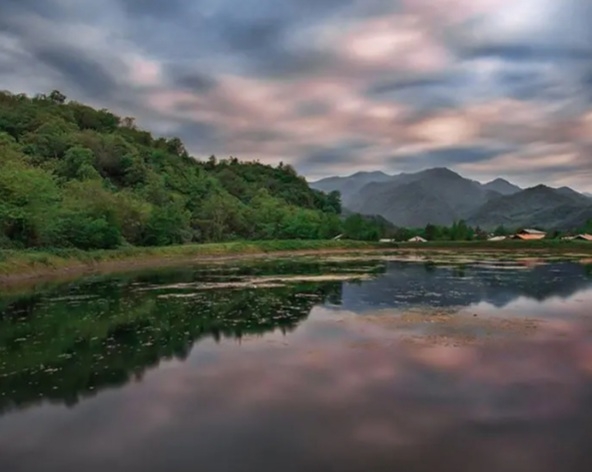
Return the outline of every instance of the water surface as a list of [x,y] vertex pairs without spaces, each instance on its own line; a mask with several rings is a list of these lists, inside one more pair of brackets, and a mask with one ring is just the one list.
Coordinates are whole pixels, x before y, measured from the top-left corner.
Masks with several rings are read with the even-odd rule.
[[68,285],[0,296],[0,471],[104,471],[395,471],[592,471],[592,455],[588,450],[592,435],[592,337],[591,332],[592,282],[589,267],[568,261],[529,265],[488,261],[449,266],[398,261],[332,262],[306,260],[159,271],[120,277],[88,279]]

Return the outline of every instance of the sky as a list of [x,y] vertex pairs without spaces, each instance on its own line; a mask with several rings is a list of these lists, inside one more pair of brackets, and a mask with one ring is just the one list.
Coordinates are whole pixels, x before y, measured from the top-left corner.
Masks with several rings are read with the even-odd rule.
[[160,135],[181,137],[196,158],[233,156],[272,164],[289,163],[311,180],[361,171],[411,172],[433,167],[448,167],[468,177],[484,181],[500,176],[525,186],[541,183],[592,191],[592,27],[592,0],[100,0],[0,0],[0,88],[17,93],[47,93],[56,88],[72,99],[136,118],[137,125]]

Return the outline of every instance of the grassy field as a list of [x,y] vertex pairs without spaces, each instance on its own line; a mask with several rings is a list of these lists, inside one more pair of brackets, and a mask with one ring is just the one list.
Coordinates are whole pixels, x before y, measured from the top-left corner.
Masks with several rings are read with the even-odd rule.
[[286,253],[365,250],[389,247],[375,242],[316,240],[290,240],[288,241],[257,241],[204,244],[193,244],[163,247],[129,247],[112,250],[85,251],[73,249],[31,250],[0,250],[0,282],[15,278],[37,277],[57,272],[84,272],[95,269],[114,270],[139,267],[206,259],[273,253]]
[[422,243],[381,244],[376,242],[310,240],[291,240],[287,241],[264,241],[234,242],[149,248],[137,247],[129,247],[113,250],[87,251],[72,249],[34,250],[17,251],[13,250],[0,250],[0,283],[6,283],[34,278],[70,275],[82,275],[87,273],[129,270],[202,261],[253,255],[319,253],[370,251],[430,252],[435,251],[498,251],[504,253],[516,251],[529,252],[592,254],[592,243],[569,241],[515,241],[493,242],[482,241],[460,242],[445,241]]

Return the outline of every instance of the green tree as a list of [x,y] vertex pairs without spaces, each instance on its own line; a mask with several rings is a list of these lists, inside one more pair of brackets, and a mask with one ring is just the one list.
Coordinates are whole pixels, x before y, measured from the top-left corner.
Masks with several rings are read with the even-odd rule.
[[49,95],[49,99],[53,102],[57,104],[64,104],[67,98],[66,96],[57,90],[53,90]]
[[459,222],[454,222],[451,228],[450,233],[451,239],[455,241],[463,241],[472,240],[474,236],[474,230],[468,226],[464,220],[457,221]]
[[48,120],[32,131],[23,135],[20,140],[23,144],[23,149],[25,153],[29,155],[32,162],[38,164],[50,159],[57,159],[63,157],[66,151],[72,145],[72,135],[76,128],[73,125],[58,117]]
[[336,191],[331,191],[327,196],[326,200],[327,202],[324,210],[329,212],[333,212],[337,214],[340,214],[342,210],[341,196],[340,192]]
[[360,240],[369,240],[367,241],[378,240],[380,237],[380,231],[377,224],[364,218],[362,215],[354,214],[345,219],[343,226],[344,230],[344,236],[349,239]]
[[94,167],[94,155],[90,149],[77,146],[69,149],[66,153],[64,157],[58,165],[56,170],[57,174],[66,179],[86,180],[91,179],[100,178],[100,175]]
[[57,220],[53,221],[48,227],[45,237],[50,246],[65,247],[74,247],[86,250],[95,249],[112,249],[117,247],[121,242],[121,235],[119,229],[115,226],[103,216],[95,216],[81,212],[62,212]]
[[424,230],[424,237],[429,241],[433,241],[437,240],[439,236],[439,232],[438,227],[432,224],[427,224]]
[[496,236],[508,236],[510,233],[502,224],[495,229],[494,234]]
[[191,238],[191,232],[189,224],[190,220],[190,214],[178,205],[172,204],[163,207],[154,207],[146,226],[143,239],[143,244],[150,246],[163,246],[188,242]]
[[0,231],[6,239],[25,246],[38,246],[44,229],[55,217],[56,212],[59,207],[60,198],[59,189],[53,177],[48,173],[39,169],[30,168],[23,163],[13,162],[3,162],[0,166]]
[[246,224],[243,205],[235,199],[229,195],[219,193],[208,196],[202,203],[199,211],[195,213],[192,219],[192,226],[197,232],[198,240],[203,241],[222,241],[226,239],[233,239],[244,232]]

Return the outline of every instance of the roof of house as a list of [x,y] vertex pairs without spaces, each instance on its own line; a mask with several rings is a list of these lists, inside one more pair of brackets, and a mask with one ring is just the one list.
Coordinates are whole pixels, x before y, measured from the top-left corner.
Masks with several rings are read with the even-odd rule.
[[545,233],[530,234],[528,233],[520,233],[513,236],[514,239],[529,240],[537,240],[544,239],[546,235]]
[[588,234],[580,234],[576,236],[572,239],[579,239],[588,241],[592,241],[592,235]]
[[540,235],[545,235],[546,233],[546,232],[534,229],[524,229],[519,233],[521,234]]

